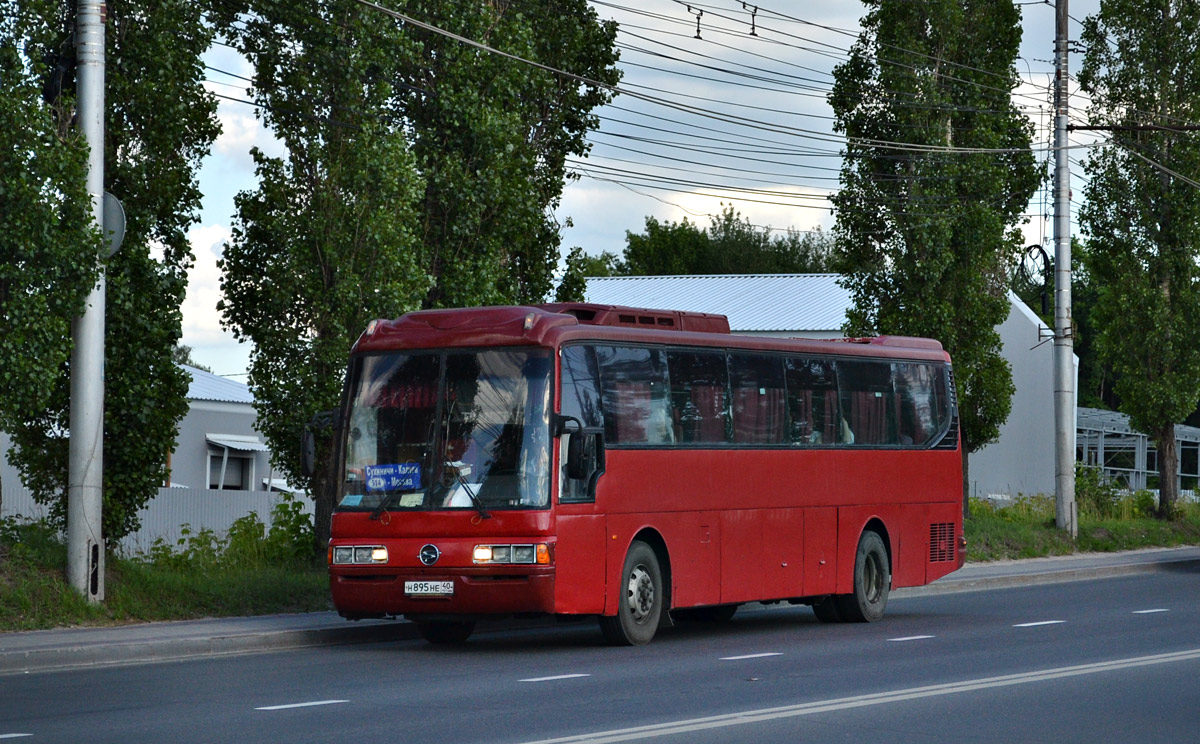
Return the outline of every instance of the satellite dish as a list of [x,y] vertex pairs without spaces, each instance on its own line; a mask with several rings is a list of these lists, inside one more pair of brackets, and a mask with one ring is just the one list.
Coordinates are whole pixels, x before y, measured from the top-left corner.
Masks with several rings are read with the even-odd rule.
[[114,195],[108,192],[104,192],[102,201],[103,223],[103,230],[109,241],[108,257],[111,258],[118,250],[122,243],[125,232],[126,220],[122,204]]

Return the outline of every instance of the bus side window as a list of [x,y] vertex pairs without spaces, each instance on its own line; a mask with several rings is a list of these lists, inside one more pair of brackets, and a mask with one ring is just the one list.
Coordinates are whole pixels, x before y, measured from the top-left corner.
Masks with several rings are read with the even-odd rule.
[[610,444],[665,444],[675,441],[671,427],[666,364],[662,350],[640,347],[596,346],[595,353],[600,376],[606,442]]
[[598,370],[595,357],[590,347],[576,345],[563,347],[561,359],[561,413],[576,418],[586,427],[598,427],[603,425],[604,419],[602,412]]
[[785,442],[786,422],[784,399],[784,369],[782,357],[762,354],[731,353],[728,357],[732,403],[733,442],[748,444],[781,444]]
[[892,445],[900,443],[896,425],[896,408],[893,390],[891,363],[855,360],[838,362],[838,381],[842,411],[845,421],[840,441],[847,444],[874,445]]
[[724,353],[669,350],[666,354],[671,386],[671,418],[676,441],[690,443],[723,443],[729,440],[729,415],[727,370]]
[[[561,414],[578,420],[584,428],[597,428],[603,426],[604,418],[601,408],[601,398],[599,376],[595,355],[590,347],[579,345],[563,347],[561,357]],[[579,433],[565,433],[562,438],[568,444],[560,451],[560,500],[564,502],[576,502],[593,501],[595,497],[594,478],[572,478],[567,471],[568,449],[576,437],[584,437]],[[598,465],[602,453],[596,452],[597,442],[595,436],[589,436],[582,440],[584,451],[584,470],[590,475]]]
[[893,365],[895,386],[899,411],[900,443],[920,446],[928,444],[941,432],[944,421],[945,395],[945,377],[941,368],[929,364],[913,363],[898,363]]
[[802,446],[829,446],[837,443],[842,435],[839,425],[840,417],[836,375],[837,365],[831,360],[797,357],[790,357],[785,360],[785,374],[787,393],[787,404],[790,421],[789,442]]

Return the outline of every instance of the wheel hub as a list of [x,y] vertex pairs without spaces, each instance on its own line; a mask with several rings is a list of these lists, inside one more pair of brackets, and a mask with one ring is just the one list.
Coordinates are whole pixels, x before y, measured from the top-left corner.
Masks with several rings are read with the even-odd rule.
[[655,588],[649,572],[642,565],[638,565],[630,573],[627,590],[627,599],[632,618],[639,623],[644,623],[652,611],[655,601]]

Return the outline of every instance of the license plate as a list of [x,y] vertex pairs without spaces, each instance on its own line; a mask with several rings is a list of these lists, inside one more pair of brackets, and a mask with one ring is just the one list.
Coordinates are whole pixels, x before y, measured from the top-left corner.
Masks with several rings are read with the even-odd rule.
[[404,586],[404,591],[407,596],[452,596],[454,592],[454,585],[453,581],[405,581]]

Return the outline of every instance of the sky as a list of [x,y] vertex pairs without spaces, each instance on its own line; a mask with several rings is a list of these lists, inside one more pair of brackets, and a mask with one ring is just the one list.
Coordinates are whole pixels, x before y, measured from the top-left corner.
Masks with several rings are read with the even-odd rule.
[[[568,182],[556,215],[563,225],[563,250],[579,245],[591,254],[623,252],[626,232],[643,233],[647,216],[662,221],[690,220],[703,227],[728,204],[757,226],[798,230],[829,229],[834,223],[827,198],[836,188],[842,142],[832,131],[832,111],[826,100],[835,66],[844,59],[858,32],[862,6],[849,0],[820,3],[777,2],[770,6],[723,0],[689,4],[672,0],[590,0],[600,18],[618,21],[623,94],[599,111],[601,126],[589,136],[590,155],[568,161],[579,179]],[[249,149],[256,146],[272,156],[286,156],[285,150],[261,125],[251,105],[221,98],[217,112],[223,131],[199,171],[199,187],[204,196],[198,222],[188,233],[196,259],[183,308],[183,344],[192,347],[194,360],[220,374],[244,381],[251,348],[221,327],[216,305],[220,298],[218,259],[230,235],[236,193],[256,187]],[[1050,136],[1055,12],[1052,2],[1023,2],[1023,39],[1017,66],[1024,82],[1013,98],[1035,125],[1034,148],[1043,163]],[[252,72],[245,60],[219,44],[205,55],[207,87],[212,93],[244,100]],[[1051,196],[1047,187],[1036,194],[1027,210],[1026,239],[1052,253]],[[1075,0],[1071,5],[1070,39],[1079,39],[1081,20],[1098,10],[1099,0]],[[1079,173],[1087,141],[1073,136],[1072,175],[1074,212],[1082,184]],[[1086,101],[1073,94],[1072,119],[1081,118]],[[1078,70],[1080,55],[1071,54],[1070,70]]]

